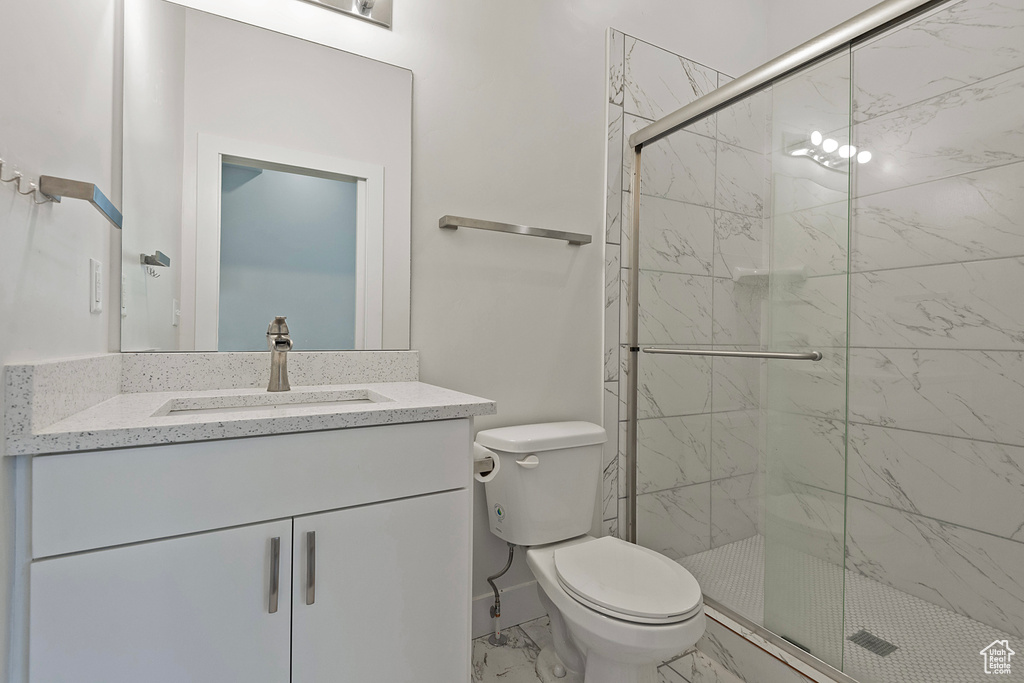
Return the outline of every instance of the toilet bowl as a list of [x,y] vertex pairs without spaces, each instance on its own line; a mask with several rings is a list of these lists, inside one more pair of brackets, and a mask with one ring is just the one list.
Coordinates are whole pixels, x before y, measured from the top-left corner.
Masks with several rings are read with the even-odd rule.
[[558,663],[566,668],[565,683],[656,683],[658,665],[694,646],[705,630],[705,618],[701,593],[696,580],[681,566],[655,552],[609,537],[598,539],[585,535],[569,541],[531,548],[527,552],[527,563],[538,582],[542,602],[549,610]]
[[602,427],[584,422],[563,422],[500,428],[478,433],[476,443],[501,461],[497,477],[485,483],[491,531],[511,544],[527,546],[527,563],[538,583],[541,601],[550,616],[553,644],[538,657],[537,670],[542,681],[568,683],[658,683],[657,665],[693,647],[706,629],[701,589],[694,577],[683,567],[657,552],[611,537],[597,538],[587,535],[593,515],[606,435]]

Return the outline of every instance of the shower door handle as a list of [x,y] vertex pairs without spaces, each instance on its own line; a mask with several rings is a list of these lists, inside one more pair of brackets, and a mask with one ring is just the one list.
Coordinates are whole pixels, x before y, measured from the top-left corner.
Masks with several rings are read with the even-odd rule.
[[709,350],[699,349],[683,349],[656,347],[646,347],[641,350],[649,354],[658,354],[719,357],[738,358],[751,358],[793,360],[820,361],[823,357],[820,351],[796,352],[744,351]]

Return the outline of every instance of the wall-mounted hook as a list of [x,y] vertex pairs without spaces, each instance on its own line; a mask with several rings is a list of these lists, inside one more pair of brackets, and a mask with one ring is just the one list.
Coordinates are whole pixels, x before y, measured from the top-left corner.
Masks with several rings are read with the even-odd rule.
[[5,183],[15,183],[16,190],[19,194],[27,196],[32,194],[34,203],[38,205],[54,202],[59,202],[59,198],[50,197],[41,192],[38,186],[33,182],[27,182],[28,190],[24,190],[25,178],[19,171],[14,171],[10,178],[3,178],[3,171],[6,162],[0,158],[0,182]]

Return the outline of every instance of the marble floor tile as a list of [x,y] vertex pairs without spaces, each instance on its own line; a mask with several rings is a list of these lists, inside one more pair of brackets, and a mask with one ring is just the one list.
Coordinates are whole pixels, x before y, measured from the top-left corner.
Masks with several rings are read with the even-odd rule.
[[493,646],[488,643],[486,636],[474,640],[472,650],[472,683],[539,683],[535,670],[536,661],[541,649],[516,625],[503,631],[510,637],[506,646]]
[[724,668],[706,654],[698,650],[672,662],[667,667],[679,675],[679,679],[666,679],[673,682],[682,681],[689,683],[744,683],[744,681]]
[[659,677],[659,683],[691,683],[679,673],[668,665],[664,665],[658,669]]
[[519,627],[533,642],[540,651],[553,644],[551,633],[550,620],[548,616],[544,616],[534,620],[520,624]]
[[[536,672],[536,659],[539,652],[553,644],[549,620],[547,616],[509,628],[510,644],[499,648],[489,645],[486,636],[473,641],[473,673],[470,683],[477,683],[483,681],[497,683],[542,683]],[[659,683],[691,683],[676,671],[665,665],[658,668]],[[716,679],[724,683],[732,683],[727,679]],[[704,678],[693,680],[708,681],[717,680]]]

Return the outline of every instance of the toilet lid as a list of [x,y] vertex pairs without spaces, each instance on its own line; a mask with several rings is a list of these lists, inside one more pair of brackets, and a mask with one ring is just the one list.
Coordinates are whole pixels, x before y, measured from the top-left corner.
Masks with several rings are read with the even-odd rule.
[[646,623],[671,623],[688,619],[702,608],[702,592],[696,580],[684,567],[657,552],[611,537],[603,538],[559,549],[553,553],[557,579],[572,597],[601,612],[625,620]]

